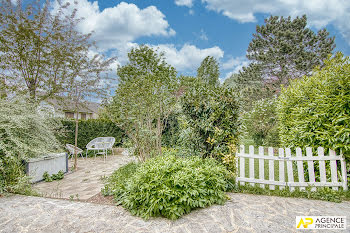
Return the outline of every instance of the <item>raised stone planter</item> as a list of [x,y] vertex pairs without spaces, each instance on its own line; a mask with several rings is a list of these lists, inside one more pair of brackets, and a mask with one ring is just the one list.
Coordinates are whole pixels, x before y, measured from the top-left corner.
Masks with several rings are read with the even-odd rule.
[[44,172],[49,172],[47,173],[51,175],[53,174],[57,174],[60,170],[64,172],[68,172],[68,155],[65,153],[54,153],[56,154],[51,154],[38,158],[32,158],[27,160],[26,163],[26,174],[31,177],[31,182],[34,183],[43,180],[43,176]]

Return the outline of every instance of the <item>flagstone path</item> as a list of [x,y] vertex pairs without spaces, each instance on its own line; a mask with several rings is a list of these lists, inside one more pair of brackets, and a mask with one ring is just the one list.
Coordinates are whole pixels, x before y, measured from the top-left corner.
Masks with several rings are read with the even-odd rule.
[[[228,193],[231,199],[224,205],[215,205],[208,208],[196,210],[176,221],[172,221],[162,218],[156,218],[146,221],[138,217],[133,216],[120,206],[102,205],[90,203],[57,199],[16,195],[9,197],[0,197],[0,232],[48,232],[52,233],[59,232],[127,232],[133,233],[140,232],[160,233],[173,232],[213,233],[220,232],[296,232],[295,225],[295,217],[301,215],[347,216],[347,231],[333,231],[337,232],[350,232],[350,202],[336,203],[313,200],[276,197]],[[309,229],[307,232],[316,232]]]
[[[112,174],[115,170],[133,160],[134,158],[121,153],[123,149],[116,149],[114,157],[111,155],[104,161],[103,157],[89,158],[85,159],[81,158],[78,159],[78,170],[74,172],[71,172],[65,175],[64,179],[58,181],[48,182],[40,182],[32,186],[44,197],[48,197],[68,199],[72,199],[87,200],[100,192],[103,185],[103,178],[107,177]],[[69,159],[69,168],[73,167],[73,161]]]

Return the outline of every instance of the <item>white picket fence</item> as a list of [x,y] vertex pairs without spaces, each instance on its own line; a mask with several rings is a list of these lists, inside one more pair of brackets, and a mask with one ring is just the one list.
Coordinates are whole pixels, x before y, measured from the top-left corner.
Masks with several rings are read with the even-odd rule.
[[[267,148],[267,156],[265,153],[265,147],[258,147],[258,154],[255,155],[254,146],[249,146],[249,153],[245,153],[245,147],[241,144],[240,150],[237,154],[237,163],[239,174],[237,178],[237,181],[244,185],[246,181],[252,185],[259,184],[263,188],[267,185],[269,185],[269,189],[274,190],[276,185],[282,189],[288,186],[292,192],[297,186],[301,190],[305,190],[305,187],[312,186],[311,190],[316,190],[316,187],[332,187],[333,190],[338,190],[338,187],[343,187],[343,190],[347,190],[347,178],[345,160],[342,155],[336,155],[335,151],[329,149],[329,154],[325,156],[324,148],[320,147],[317,150],[317,155],[313,155],[312,148],[308,147],[306,149],[306,155],[303,155],[301,148],[297,148],[294,154],[290,148],[278,148],[278,154],[275,155],[272,147]],[[316,181],[315,176],[315,161],[318,161],[319,173],[320,176],[319,181]],[[308,177],[307,183],[304,178],[304,160],[307,163]],[[268,179],[265,179],[265,160],[268,160]],[[326,165],[327,161],[329,161],[330,169],[330,174],[327,178]],[[278,181],[275,177],[275,169],[278,169]],[[340,170],[338,173],[337,160],[340,165]],[[258,174],[255,174],[255,166],[257,166]],[[248,177],[246,177],[246,169],[248,169]],[[278,166],[275,166],[275,161],[278,161]],[[298,177],[296,182],[294,177]]]

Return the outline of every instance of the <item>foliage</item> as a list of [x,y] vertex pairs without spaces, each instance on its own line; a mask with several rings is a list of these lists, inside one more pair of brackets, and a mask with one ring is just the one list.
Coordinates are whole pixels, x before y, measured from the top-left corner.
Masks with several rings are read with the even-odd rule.
[[279,147],[279,138],[277,124],[276,102],[276,98],[271,99],[263,99],[256,101],[253,105],[251,110],[243,113],[242,116],[242,127],[244,134],[245,138],[253,138],[255,145],[268,146],[272,146]]
[[[97,137],[114,137],[116,140],[116,145],[120,145],[122,143],[122,139],[126,136],[123,132],[116,124],[109,120],[103,119],[90,119],[86,120],[79,120],[79,127],[80,129],[78,133],[78,147],[82,149],[86,148],[86,145],[92,140]],[[64,136],[59,137],[60,142],[64,145],[67,144],[73,144],[75,137],[75,120],[62,119],[61,121],[63,126],[64,131],[66,132]]]
[[238,116],[239,105],[236,96],[232,90],[219,86],[213,87],[197,79],[193,79],[190,86],[189,80],[185,80],[187,84],[182,84],[185,88],[181,101],[183,115],[179,118],[180,124],[180,135],[179,142],[185,154],[192,155],[198,155],[204,157],[214,157],[219,159],[229,155],[234,156],[239,133],[238,128],[239,127]]
[[219,69],[219,65],[217,61],[214,57],[210,56],[207,56],[201,63],[200,67],[197,70],[197,78],[201,79],[205,82],[210,85],[215,86],[219,84],[219,78],[220,74]]
[[[51,152],[55,152],[59,149],[61,144],[58,141],[55,136],[54,131],[61,127],[59,123],[53,120],[47,119],[38,113],[37,105],[31,103],[22,98],[17,97],[13,99],[1,99],[0,104],[0,186],[0,192],[5,192],[28,193],[30,185],[28,180],[25,176],[22,160],[32,157],[37,157],[45,153]],[[60,134],[59,130],[56,134]]]
[[132,178],[140,164],[132,162],[121,167],[117,170],[109,177],[108,177],[104,187],[101,191],[103,195],[107,196],[110,195],[114,195],[114,198],[118,205],[122,204],[122,200],[126,197],[127,191],[127,185],[128,181]]
[[311,146],[315,148],[320,146],[338,151],[342,150],[342,152],[349,160],[350,156],[350,91],[350,70],[349,57],[343,57],[342,53],[337,53],[334,57],[326,60],[324,68],[317,67],[314,71],[312,76],[297,80],[291,83],[290,87],[283,89],[278,101],[278,108],[279,128],[282,145],[288,147],[300,147]]
[[230,88],[235,92],[239,93],[239,101],[241,104],[241,109],[244,111],[248,111],[252,110],[253,103],[261,99],[270,98],[274,96],[275,92],[273,88],[265,83],[262,73],[262,69],[260,65],[254,63],[250,63],[247,67],[243,67],[239,73],[231,75],[230,77],[225,80],[224,85],[225,87]]
[[44,171],[43,178],[46,183],[47,182],[52,182],[54,180],[60,180],[64,178],[64,173],[61,169],[57,174],[53,174],[50,176],[47,171],[45,173]]
[[80,67],[82,57],[87,58],[87,52],[92,45],[89,34],[85,35],[80,33],[75,29],[79,19],[76,19],[76,10],[70,11],[65,11],[69,4],[60,5],[56,4],[55,12],[52,10],[53,6],[51,0],[42,1],[38,0],[24,1],[20,0],[15,2],[8,0],[1,0],[0,9],[0,50],[1,54],[0,67],[0,91],[9,95],[12,91],[29,95],[31,99],[39,102],[42,100],[53,97],[67,88],[67,82],[70,78],[75,76],[77,67]]
[[138,165],[133,164],[123,167],[120,171],[118,170],[110,177],[104,193],[113,194],[118,201],[133,214],[147,219],[154,216],[163,216],[172,219],[176,219],[196,208],[209,206],[213,204],[223,204],[227,199],[225,192],[233,185],[229,182],[233,175],[227,171],[225,167],[213,159],[210,158],[204,159],[197,157],[178,157],[174,155],[165,155],[150,159],[145,162]]
[[304,15],[294,19],[275,16],[265,19],[265,25],[255,27],[257,33],[253,34],[253,38],[248,47],[247,54],[247,58],[254,63],[260,66],[262,76],[264,81],[273,86],[278,90],[281,84],[288,85],[290,79],[300,78],[304,75],[309,75],[314,67],[323,65],[323,61],[333,50],[335,46],[334,41],[334,37],[329,39],[329,32],[325,29],[319,30],[317,34],[307,27],[307,17]]
[[284,189],[279,189],[273,190],[262,188],[258,186],[252,186],[249,184],[245,184],[244,186],[240,185],[236,185],[232,192],[242,193],[246,193],[262,195],[275,196],[291,197],[298,198],[304,198],[321,200],[333,202],[340,202],[343,200],[349,200],[350,192],[341,190],[337,191],[333,190],[329,187],[317,187],[316,191],[311,190],[312,187],[306,187],[304,191],[297,188],[293,191],[291,191],[288,186]]
[[139,47],[132,49],[128,55],[130,60],[128,64],[118,69],[119,83],[116,93],[112,100],[106,107],[104,115],[110,119],[123,129],[132,142],[135,148],[135,153],[142,162],[153,155],[161,153],[162,137],[162,133],[166,124],[168,116],[174,110],[177,97],[177,83],[176,72],[174,68],[166,63],[163,54],[159,54],[149,47],[143,45]]

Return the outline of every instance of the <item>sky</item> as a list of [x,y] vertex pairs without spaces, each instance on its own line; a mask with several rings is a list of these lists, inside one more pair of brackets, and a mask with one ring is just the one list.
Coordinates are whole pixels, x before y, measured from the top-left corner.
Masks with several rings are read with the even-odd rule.
[[[141,44],[145,44],[164,53],[167,62],[176,68],[179,75],[196,75],[196,71],[203,59],[207,56],[214,56],[220,63],[220,77],[222,81],[249,63],[245,56],[249,44],[252,39],[257,25],[264,25],[264,19],[271,15],[296,17],[306,14],[308,18],[308,27],[315,31],[325,28],[330,32],[330,36],[335,36],[336,47],[334,51],[340,51],[350,56],[350,0],[216,0],[138,0],[128,1],[106,0],[75,0],[78,4],[78,17],[84,17],[77,29],[84,33],[94,31],[93,38],[97,43],[98,51],[93,51],[110,56],[116,56],[117,60],[113,65],[113,70],[119,65],[127,64],[127,54],[131,48]],[[63,2],[74,2],[74,0],[63,0]]]

